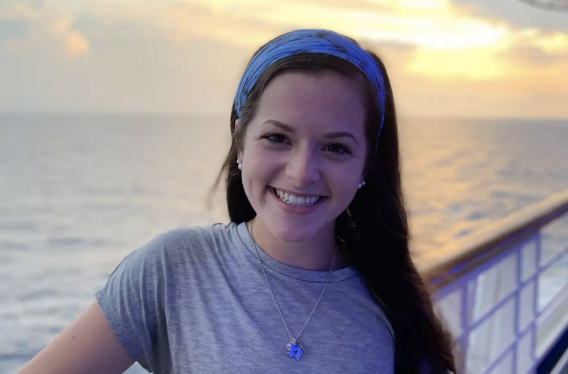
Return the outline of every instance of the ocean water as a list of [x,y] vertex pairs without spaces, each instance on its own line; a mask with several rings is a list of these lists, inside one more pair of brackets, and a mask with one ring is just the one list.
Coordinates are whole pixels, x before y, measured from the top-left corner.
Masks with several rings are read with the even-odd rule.
[[[228,118],[206,117],[170,117],[83,115],[0,115],[0,373],[13,374],[59,333],[93,301],[94,295],[123,257],[160,233],[173,228],[228,221],[221,189],[215,197],[213,209],[207,210],[205,199],[230,143]],[[470,233],[484,225],[558,192],[568,189],[568,121],[520,120],[414,120],[400,121],[400,137],[404,191],[411,224],[412,248],[416,256]],[[127,373],[143,373],[136,364]]]

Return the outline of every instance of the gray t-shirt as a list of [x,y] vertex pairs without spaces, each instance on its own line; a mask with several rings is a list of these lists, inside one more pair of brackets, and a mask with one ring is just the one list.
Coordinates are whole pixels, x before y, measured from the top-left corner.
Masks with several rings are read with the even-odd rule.
[[[353,373],[392,374],[394,367],[394,345],[392,329],[381,309],[373,299],[358,273],[352,268],[345,268],[332,272],[329,282],[318,306],[298,340],[305,352],[299,359],[289,356],[286,347],[290,339],[261,270],[253,243],[245,224],[228,223],[203,227],[176,229],[162,234],[125,257],[95,296],[112,330],[129,355],[148,371],[161,374],[170,373],[188,374],[193,373]],[[259,248],[259,254],[267,276],[291,333],[295,338],[312,311],[328,276],[328,271],[310,271],[289,266],[276,261]]]

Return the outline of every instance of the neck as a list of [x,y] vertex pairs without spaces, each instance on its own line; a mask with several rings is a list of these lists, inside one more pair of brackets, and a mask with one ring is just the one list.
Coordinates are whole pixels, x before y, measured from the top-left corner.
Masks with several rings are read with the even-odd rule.
[[288,243],[276,238],[260,220],[255,218],[246,223],[248,230],[257,246],[275,260],[281,263],[301,269],[319,271],[329,271],[333,259],[333,264],[332,271],[346,267],[341,258],[339,251],[334,255],[336,249],[335,228],[334,222],[329,225],[329,228],[323,229],[313,237],[303,242],[295,243]]

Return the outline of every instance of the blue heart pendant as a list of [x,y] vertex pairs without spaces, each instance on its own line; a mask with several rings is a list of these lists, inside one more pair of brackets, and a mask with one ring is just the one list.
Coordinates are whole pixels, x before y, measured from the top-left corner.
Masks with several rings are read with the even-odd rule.
[[297,343],[296,339],[291,339],[291,340],[286,347],[289,357],[293,357],[298,361],[304,352],[303,348]]

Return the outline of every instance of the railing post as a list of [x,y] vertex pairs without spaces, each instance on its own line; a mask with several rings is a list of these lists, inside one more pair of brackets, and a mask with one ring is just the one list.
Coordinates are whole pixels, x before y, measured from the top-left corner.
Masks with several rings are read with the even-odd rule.
[[[466,374],[468,349],[469,342],[470,322],[472,317],[471,313],[475,304],[476,298],[477,282],[475,277],[472,279],[465,278],[462,283],[461,311],[461,315],[460,319],[462,332],[460,348],[461,357],[461,361],[456,369],[458,373]],[[471,291],[469,286],[471,281],[472,283]]]
[[538,286],[540,277],[541,266],[540,262],[541,258],[542,240],[540,231],[536,233],[537,240],[536,243],[536,272],[534,280],[534,289],[533,310],[533,314],[534,318],[532,324],[532,340],[531,359],[533,363],[533,372],[537,372],[535,371],[536,365],[535,365],[537,357],[536,353],[537,343],[537,335],[538,327],[536,322],[539,315],[538,307],[539,293],[539,288]]
[[520,316],[520,308],[522,307],[520,297],[521,292],[522,276],[522,252],[523,246],[519,245],[516,250],[517,261],[516,264],[516,280],[515,303],[514,325],[515,339],[515,343],[513,346],[513,366],[512,366],[514,374],[519,374],[517,365],[518,359],[517,360],[518,344],[520,336],[519,326]]

